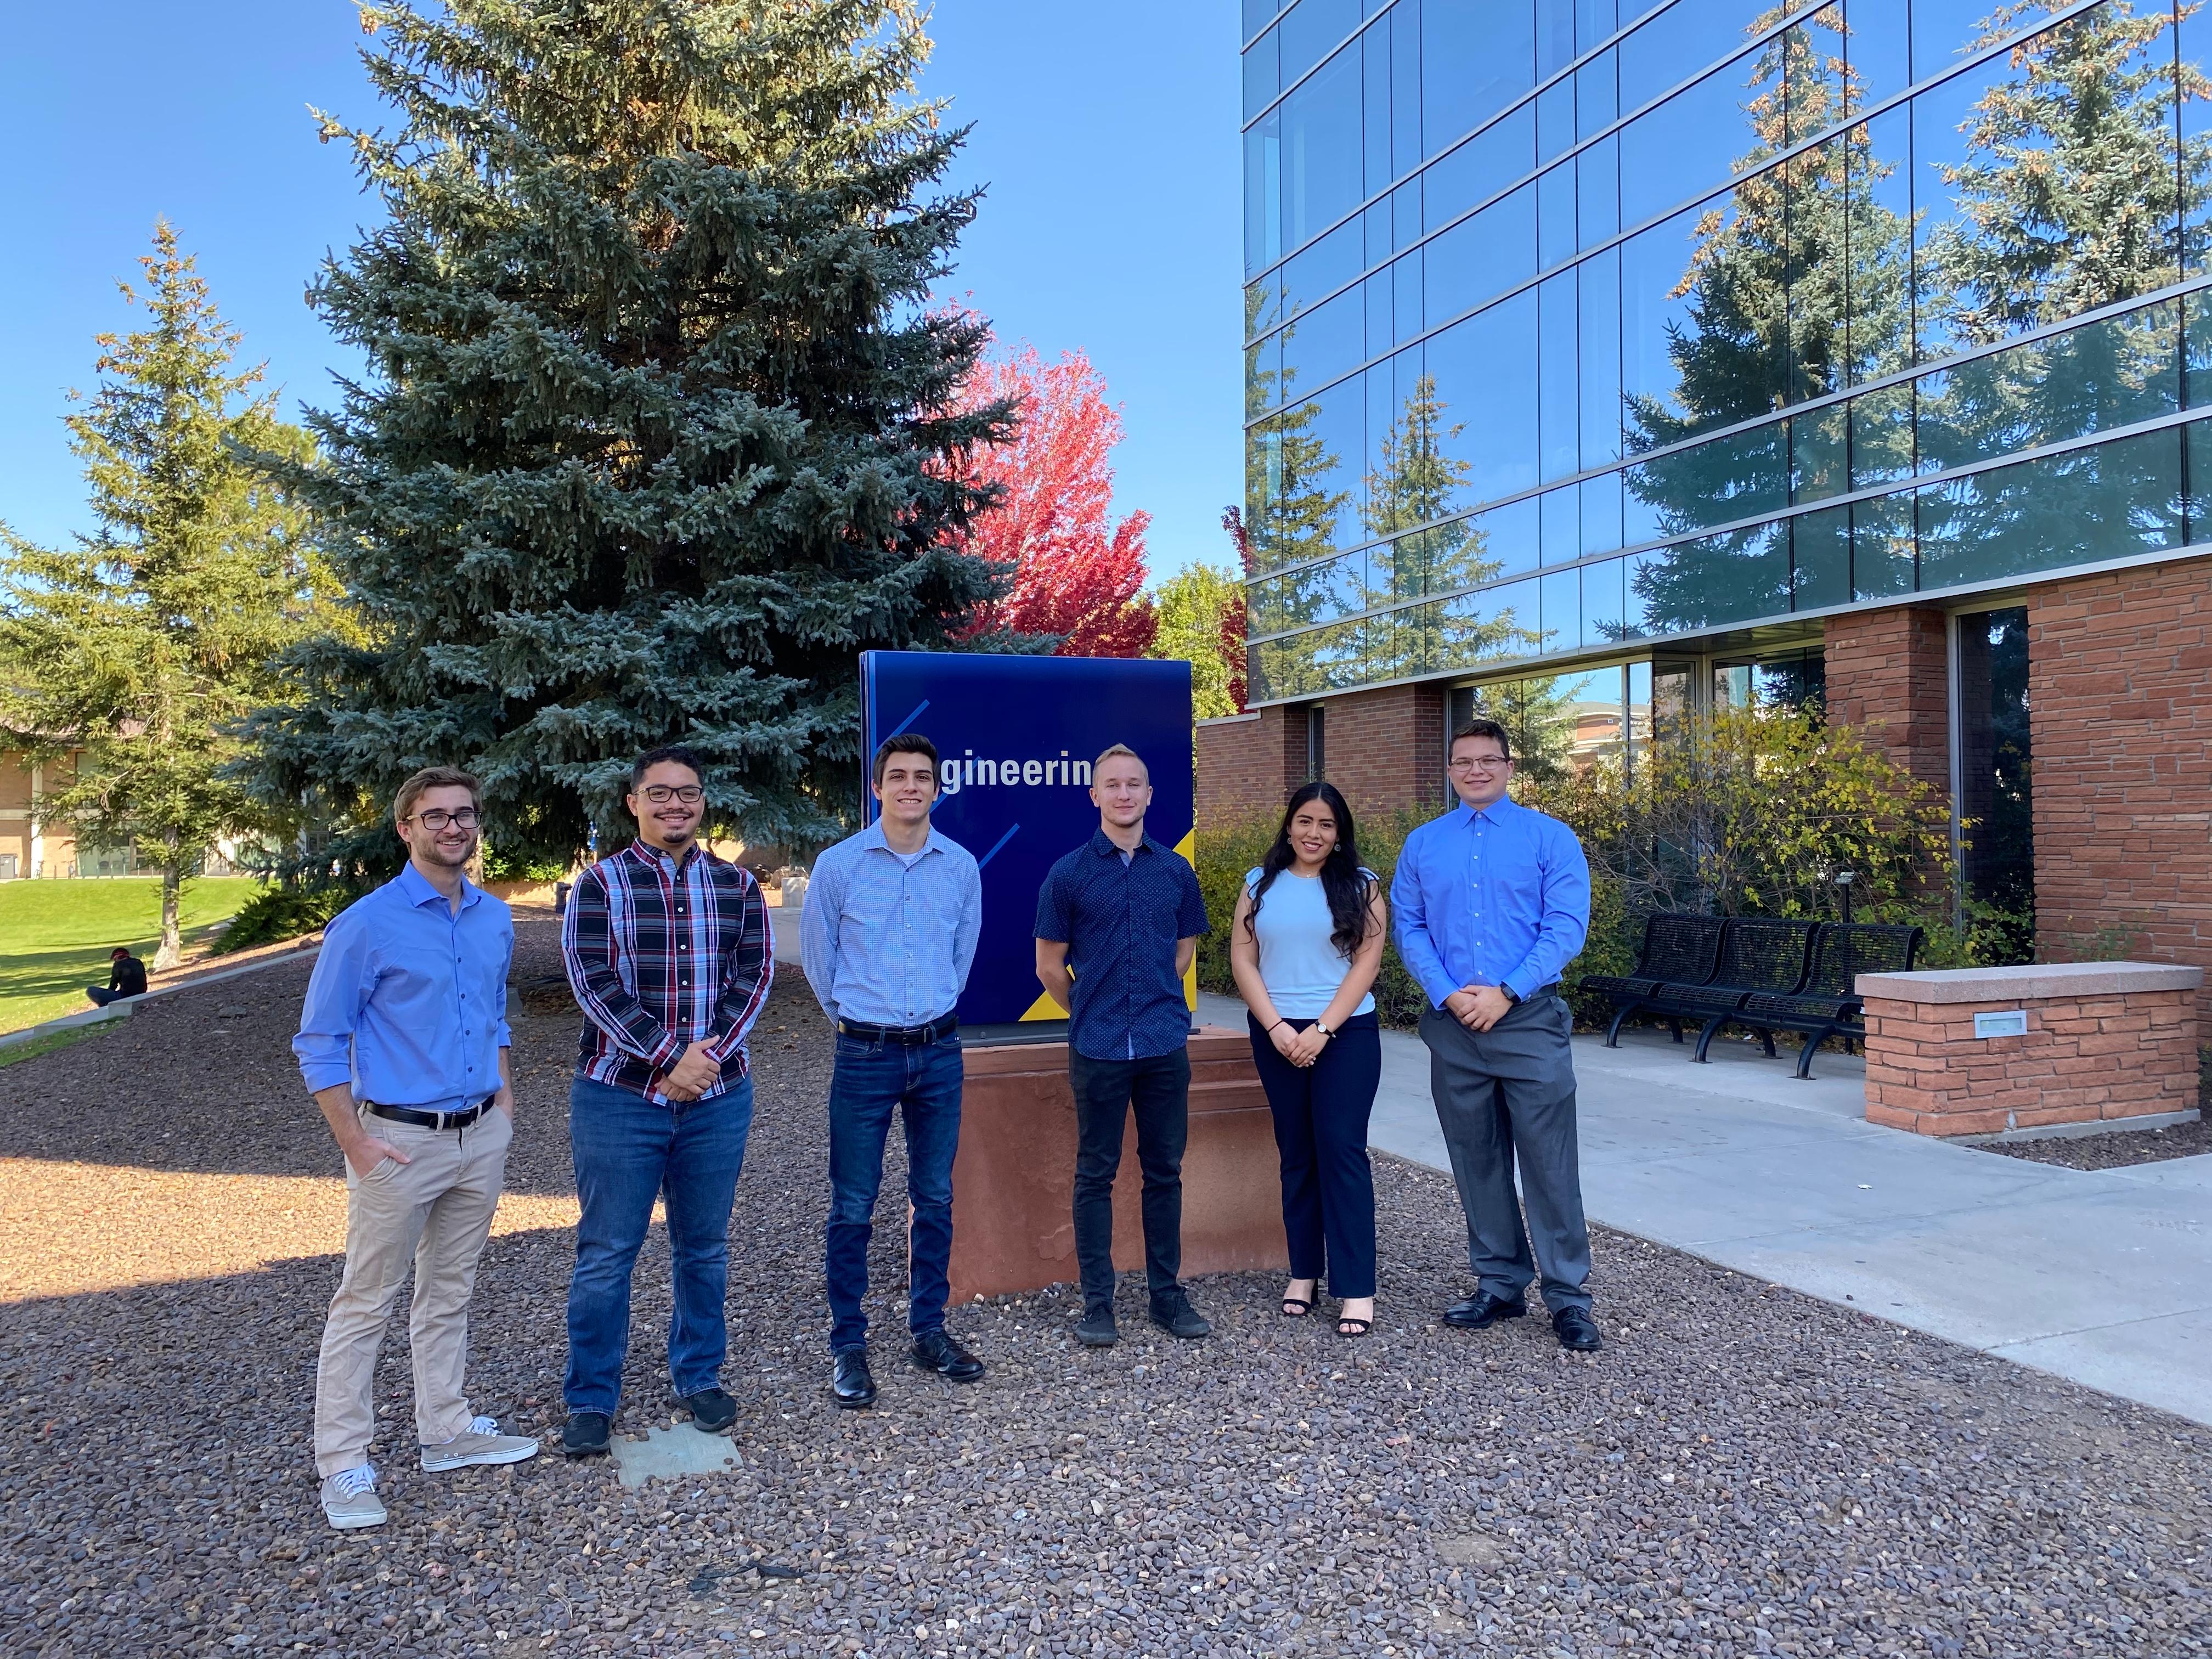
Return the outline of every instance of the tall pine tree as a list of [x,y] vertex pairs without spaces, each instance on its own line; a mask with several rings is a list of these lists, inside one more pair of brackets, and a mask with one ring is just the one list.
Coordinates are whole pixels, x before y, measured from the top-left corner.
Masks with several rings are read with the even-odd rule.
[[627,761],[647,745],[681,739],[710,761],[709,821],[754,840],[805,845],[834,836],[859,793],[856,654],[866,649],[943,647],[1004,578],[956,545],[988,498],[958,463],[1011,430],[1008,409],[955,404],[987,337],[982,321],[927,307],[975,200],[939,185],[960,138],[912,89],[929,48],[914,0],[460,0],[428,12],[399,3],[366,9],[368,73],[402,118],[395,134],[323,122],[325,138],[346,140],[389,219],[321,276],[312,298],[370,365],[336,410],[315,416],[329,466],[299,481],[332,526],[344,575],[373,631],[366,647],[325,642],[293,658],[305,699],[259,721],[266,789],[349,796],[364,824],[406,772],[428,763],[468,763],[485,779],[492,838],[510,857],[566,857],[594,823],[616,831]]
[[45,763],[55,783],[41,799],[42,817],[70,827],[83,845],[126,845],[161,878],[159,970],[179,960],[180,888],[225,835],[263,828],[269,820],[230,774],[240,756],[235,724],[281,692],[272,660],[302,638],[350,628],[328,605],[336,586],[309,541],[306,516],[248,458],[280,454],[304,471],[313,459],[307,434],[276,419],[275,393],[256,392],[262,369],[232,370],[240,335],[223,320],[167,222],[158,224],[143,284],[122,293],[148,313],[145,329],[98,337],[100,386],[68,419],[72,449],[83,461],[97,532],[67,549],[41,549],[0,526],[0,743]]

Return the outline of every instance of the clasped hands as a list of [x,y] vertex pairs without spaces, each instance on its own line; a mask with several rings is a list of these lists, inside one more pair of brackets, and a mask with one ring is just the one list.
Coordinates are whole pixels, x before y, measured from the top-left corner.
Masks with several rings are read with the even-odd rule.
[[1296,1066],[1309,1067],[1315,1063],[1330,1039],[1316,1023],[1302,1030],[1294,1030],[1286,1022],[1279,1021],[1270,1030],[1270,1037],[1278,1052]]
[[720,1079],[720,1065],[706,1053],[707,1043],[702,1040],[691,1042],[676,1061],[659,1076],[659,1091],[675,1102],[696,1101]]
[[1476,985],[1462,988],[1447,997],[1442,1009],[1469,1030],[1477,1032],[1487,1031],[1515,1006],[1498,986]]

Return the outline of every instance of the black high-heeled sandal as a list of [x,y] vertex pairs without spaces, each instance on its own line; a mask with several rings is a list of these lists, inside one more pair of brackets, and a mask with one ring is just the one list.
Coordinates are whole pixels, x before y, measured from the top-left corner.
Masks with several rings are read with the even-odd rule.
[[1305,1299],[1285,1295],[1280,1300],[1279,1316],[1285,1318],[1304,1318],[1310,1316],[1319,1297],[1319,1285],[1316,1280],[1315,1299]]
[[1372,1329],[1374,1322],[1370,1319],[1364,1319],[1340,1314],[1336,1324],[1336,1334],[1340,1338],[1352,1339],[1366,1337]]

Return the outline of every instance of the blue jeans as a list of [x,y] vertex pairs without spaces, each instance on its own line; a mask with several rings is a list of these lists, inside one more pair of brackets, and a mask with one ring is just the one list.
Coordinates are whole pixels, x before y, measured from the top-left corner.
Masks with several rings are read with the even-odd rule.
[[572,1084],[569,1130],[581,1211],[568,1309],[569,1350],[562,1394],[568,1411],[616,1412],[628,1349],[632,1268],[646,1237],[655,1200],[665,1196],[673,1292],[668,1350],[670,1376],[678,1398],[716,1386],[726,1351],[726,1313],[729,1221],[752,1117],[753,1090],[750,1076],[712,1099],[670,1106],[655,1104],[634,1091],[579,1077]]
[[915,1337],[942,1328],[949,1291],[953,1167],[959,1138],[964,1065],[961,1048],[954,1037],[926,1047],[873,1043],[839,1036],[829,1106],[831,1205],[826,1231],[825,1273],[833,1322],[830,1345],[833,1352],[866,1346],[867,1323],[863,1304],[867,1288],[867,1258],[888,1133],[895,1110],[902,1114],[908,1164],[908,1191],[911,1209],[908,1329]]

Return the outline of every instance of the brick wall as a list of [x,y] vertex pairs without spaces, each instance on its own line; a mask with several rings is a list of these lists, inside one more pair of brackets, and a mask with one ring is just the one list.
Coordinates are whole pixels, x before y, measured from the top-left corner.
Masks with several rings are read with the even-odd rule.
[[1408,808],[1440,810],[1443,799],[1443,689],[1438,685],[1421,683],[1352,694],[1326,699],[1326,776],[1342,791],[1356,818],[1387,817]]
[[1948,796],[1949,793],[1948,653],[1944,613],[1928,607],[1898,606],[1827,618],[1825,627],[1824,652],[1829,714],[1835,720],[1855,727],[1909,772]]
[[1200,722],[1196,729],[1196,819],[1201,824],[1231,821],[1261,813],[1279,811],[1289,790],[1306,775],[1306,723],[1304,708],[1273,706],[1244,716]]
[[2212,969],[2212,562],[2191,561],[2088,577],[2033,590],[2028,597],[2031,742],[2039,951],[2048,959],[2122,954]]
[[[2191,1111],[2197,1106],[2197,992],[2179,989],[2046,1000],[2017,997],[1981,1002],[1929,1003],[1867,997],[1867,1116],[1871,1122],[1934,1135],[1958,1136]],[[2025,1007],[2029,1029],[2024,1036],[1976,1038],[1974,1014]]]

